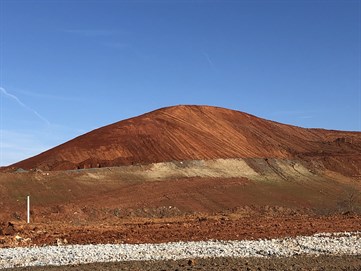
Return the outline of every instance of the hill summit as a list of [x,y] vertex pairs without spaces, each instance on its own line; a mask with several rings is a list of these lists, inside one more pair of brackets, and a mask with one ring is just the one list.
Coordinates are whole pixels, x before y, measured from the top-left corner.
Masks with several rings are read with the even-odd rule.
[[223,158],[272,158],[291,159],[297,157],[328,157],[338,155],[349,155],[354,156],[361,153],[361,133],[355,132],[332,131],[319,129],[307,129],[283,124],[259,118],[246,113],[217,107],[188,105],[167,107],[142,115],[99,128],[26,160],[17,163],[10,166],[14,168],[52,170],[65,170],[163,162],[167,161],[200,160]]

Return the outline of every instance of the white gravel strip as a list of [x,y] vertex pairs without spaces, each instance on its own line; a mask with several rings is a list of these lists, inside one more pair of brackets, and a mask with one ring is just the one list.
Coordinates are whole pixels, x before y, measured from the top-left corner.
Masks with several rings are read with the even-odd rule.
[[230,257],[288,257],[302,254],[315,255],[361,255],[361,232],[343,232],[345,233],[327,234],[318,234],[311,236],[291,238],[249,241],[248,240],[240,241],[211,241],[189,242],[179,242],[156,244],[125,244],[75,245],[34,247],[26,248],[12,248],[0,249],[0,269],[6,268],[32,266],[57,265],[68,265],[99,262],[130,261],[139,260],[173,260],[189,258]]

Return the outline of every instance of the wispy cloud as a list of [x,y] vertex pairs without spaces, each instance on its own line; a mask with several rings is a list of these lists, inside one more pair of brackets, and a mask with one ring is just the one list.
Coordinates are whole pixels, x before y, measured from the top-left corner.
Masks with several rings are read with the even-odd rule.
[[50,125],[50,122],[44,117],[37,112],[37,111],[23,103],[18,97],[8,92],[2,87],[0,87],[0,93],[9,98],[15,101],[17,104],[31,112],[42,121],[48,125]]
[[122,49],[131,48],[131,46],[127,43],[121,41],[117,41],[119,40],[119,34],[125,33],[123,32],[118,30],[106,29],[66,29],[61,31],[78,37],[83,37],[91,39],[96,41],[103,46],[114,49]]
[[299,116],[300,119],[311,119],[315,117],[311,115],[302,115],[304,116]]
[[13,92],[20,93],[27,96],[44,99],[55,100],[72,101],[79,101],[83,100],[77,97],[68,97],[56,95],[52,95],[41,93],[32,92],[23,90],[18,90],[14,91],[13,89]]
[[103,42],[102,44],[108,47],[116,49],[122,49],[131,48],[131,46],[129,44],[120,42]]
[[202,53],[209,65],[212,70],[216,71],[216,67],[214,63],[210,57],[209,54],[204,51],[202,51]]
[[75,34],[88,37],[97,37],[101,36],[105,37],[108,36],[112,36],[120,33],[121,32],[117,30],[101,29],[65,29],[64,32],[72,34]]
[[4,166],[9,165],[27,158],[38,154],[46,150],[50,147],[45,145],[39,140],[39,136],[32,133],[28,133],[25,131],[18,132],[0,129],[1,136],[0,153],[0,166]]
[[289,116],[304,117],[309,118],[316,113],[319,113],[319,111],[315,110],[279,110],[281,111],[276,111],[271,114],[274,116]]
[[279,110],[281,111],[277,111],[270,113],[271,119],[275,118],[282,122],[286,119],[295,121],[298,120],[298,121],[314,119],[316,117],[321,113],[323,113],[319,110]]

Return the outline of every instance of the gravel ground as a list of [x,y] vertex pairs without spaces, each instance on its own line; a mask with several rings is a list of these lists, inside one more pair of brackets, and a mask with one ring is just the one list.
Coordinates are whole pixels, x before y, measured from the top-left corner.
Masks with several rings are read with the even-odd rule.
[[328,234],[327,233],[304,237],[264,240],[248,241],[212,241],[190,242],[180,242],[156,244],[82,245],[54,246],[40,247],[0,249],[0,269],[7,268],[33,266],[46,266],[50,265],[54,266],[75,265],[88,263],[105,262],[144,261],[156,261],[179,260],[193,258],[246,258],[253,257],[257,258],[272,257],[292,257],[301,255],[316,256],[326,255],[337,256],[345,255],[356,256],[361,255],[361,232],[345,233]]

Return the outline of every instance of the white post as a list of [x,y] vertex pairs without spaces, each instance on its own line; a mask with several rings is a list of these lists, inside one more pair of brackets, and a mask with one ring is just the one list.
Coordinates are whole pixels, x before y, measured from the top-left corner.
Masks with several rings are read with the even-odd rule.
[[27,196],[27,223],[30,223],[30,196]]

